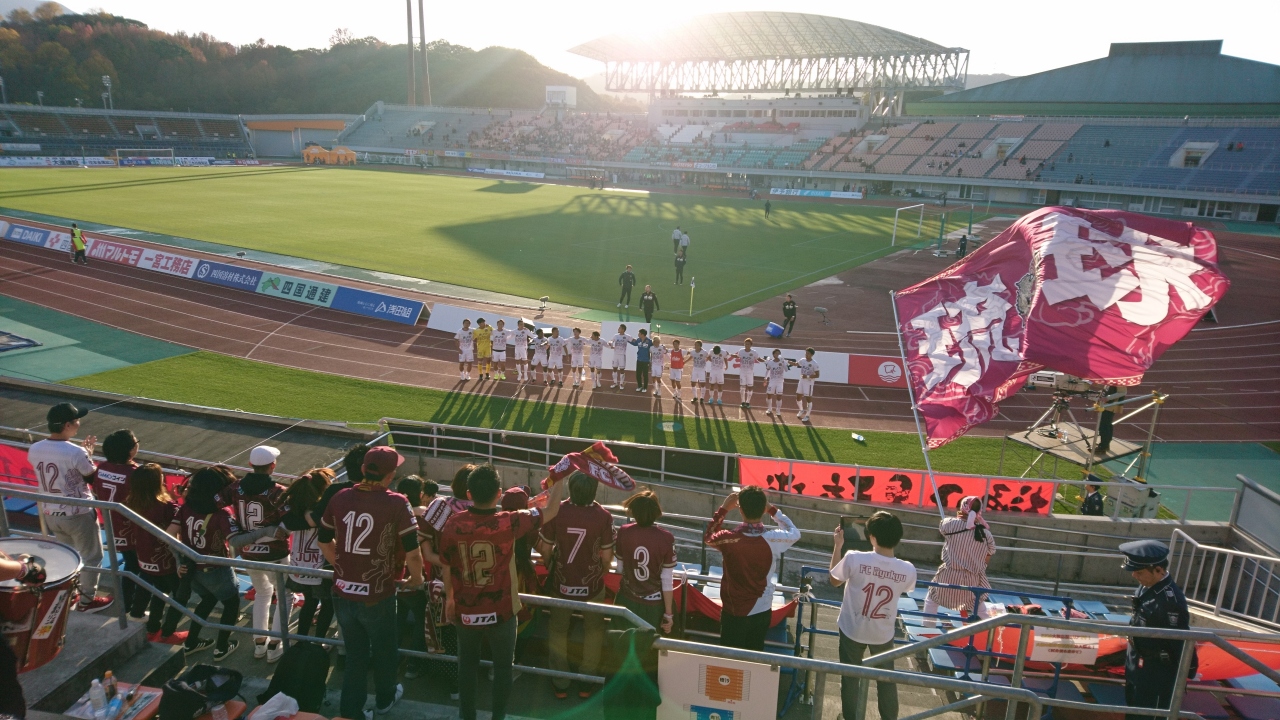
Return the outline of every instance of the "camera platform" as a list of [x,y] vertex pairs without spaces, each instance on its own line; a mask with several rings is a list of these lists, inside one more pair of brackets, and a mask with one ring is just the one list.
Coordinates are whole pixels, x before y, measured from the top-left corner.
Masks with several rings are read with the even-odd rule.
[[1057,434],[1048,434],[1040,432],[1036,429],[1030,429],[1007,435],[1006,439],[1062,461],[1081,466],[1105,462],[1129,456],[1142,450],[1142,444],[1113,438],[1106,453],[1093,453],[1091,458],[1091,449],[1097,446],[1094,432],[1080,429],[1072,425],[1060,426]]

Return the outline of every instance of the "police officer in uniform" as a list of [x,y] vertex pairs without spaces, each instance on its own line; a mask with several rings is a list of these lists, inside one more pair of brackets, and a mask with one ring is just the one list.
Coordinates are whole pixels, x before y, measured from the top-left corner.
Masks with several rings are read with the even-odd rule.
[[[1095,484],[1086,483],[1085,487],[1086,491],[1086,495],[1082,502],[1080,510],[1081,515],[1090,516],[1104,516],[1105,512],[1104,507],[1104,500],[1100,492],[1100,486]],[[1088,480],[1094,480],[1095,476],[1089,475]]]
[[[1183,592],[1168,574],[1168,546],[1154,540],[1141,540],[1121,544],[1118,549],[1127,556],[1121,569],[1130,571],[1140,586],[1132,599],[1133,612],[1130,623],[1131,627],[1190,629],[1188,606]],[[1135,707],[1167,709],[1170,705],[1184,641],[1141,637],[1130,637],[1126,655],[1126,704]],[[1198,658],[1193,654],[1187,677],[1195,677],[1198,666]],[[1139,720],[1145,716],[1129,715],[1126,720]]]

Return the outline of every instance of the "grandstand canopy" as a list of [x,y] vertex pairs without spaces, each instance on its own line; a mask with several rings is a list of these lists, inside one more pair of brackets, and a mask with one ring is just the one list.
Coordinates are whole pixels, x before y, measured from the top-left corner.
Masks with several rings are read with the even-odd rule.
[[1222,40],[1182,42],[1113,43],[1107,57],[933,98],[912,106],[911,112],[954,115],[1005,113],[1048,115],[1061,114],[1104,115],[1280,115],[1280,66],[1221,54]]
[[704,15],[651,36],[609,35],[572,48],[571,52],[605,62],[606,88],[613,92],[677,93],[682,92],[869,92],[876,102],[905,89],[962,89],[967,73],[968,50],[944,46],[894,30],[842,18],[787,12],[732,12]]

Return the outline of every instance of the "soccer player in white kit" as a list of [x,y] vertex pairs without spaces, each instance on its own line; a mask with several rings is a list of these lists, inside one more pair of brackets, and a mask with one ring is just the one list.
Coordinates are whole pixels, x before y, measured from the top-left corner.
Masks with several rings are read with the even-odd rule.
[[543,380],[548,386],[550,383],[549,372],[547,369],[547,364],[549,360],[549,341],[546,337],[543,328],[538,328],[533,339],[533,357],[531,362],[530,375],[530,380],[536,382],[537,369],[541,366]]
[[781,356],[781,350],[773,349],[771,358],[767,359],[764,364],[766,381],[766,399],[767,405],[766,416],[774,416],[774,403],[776,398],[778,416],[781,417],[782,399],[784,391],[784,379],[788,364]]
[[669,355],[669,349],[661,345],[661,338],[655,334],[652,338],[653,345],[650,350],[651,366],[651,374],[655,387],[653,394],[656,398],[660,396],[661,383],[663,370],[667,362]]
[[459,359],[460,380],[466,381],[470,379],[470,370],[474,360],[474,338],[470,319],[464,319],[461,330],[455,336],[458,345]]
[[721,347],[716,344],[707,360],[708,368],[708,382],[710,386],[708,393],[708,400],[718,405],[722,405],[724,377],[728,362],[728,357],[722,351]]
[[800,368],[801,376],[797,388],[797,404],[798,408],[797,417],[804,422],[809,422],[813,399],[813,389],[816,381],[820,376],[819,364],[814,360],[815,352],[814,348],[810,347],[806,349],[806,358],[796,363],[791,363]]
[[558,387],[563,387],[563,369],[564,357],[566,352],[568,339],[560,336],[558,327],[552,327],[551,336],[548,340],[548,369]]
[[754,383],[754,364],[762,359],[761,355],[752,349],[753,341],[748,337],[744,342],[744,348],[730,357],[739,359],[740,399],[741,397],[740,407],[746,409],[750,407]]
[[497,319],[491,341],[492,341],[494,376],[498,380],[505,380],[505,367],[507,354],[508,336],[505,327],[504,319]]
[[690,381],[691,382],[693,403],[697,404],[703,400],[703,395],[706,378],[707,361],[710,354],[703,349],[702,341],[695,340],[693,350],[688,354],[688,358],[691,362]]
[[627,349],[630,343],[634,338],[626,334],[626,324],[621,324],[617,333],[609,343],[613,351],[612,365],[614,382],[611,387],[617,390],[625,389]]
[[511,332],[510,339],[519,382],[526,382],[530,381],[529,364],[529,345],[532,339],[532,335],[529,329],[522,323],[518,322],[517,327]]
[[587,347],[588,343],[587,339],[582,337],[580,328],[575,327],[572,331],[573,335],[567,342],[567,347],[569,351],[570,357],[572,384],[574,388],[578,387],[583,379],[583,361],[584,351]]
[[589,354],[589,364],[591,381],[594,389],[600,387],[603,381],[603,355],[605,347],[608,343],[601,338],[599,331],[593,331],[591,338],[588,342]]

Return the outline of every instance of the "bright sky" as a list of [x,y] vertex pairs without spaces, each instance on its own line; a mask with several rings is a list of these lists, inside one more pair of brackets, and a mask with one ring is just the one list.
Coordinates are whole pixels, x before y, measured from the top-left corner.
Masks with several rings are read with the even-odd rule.
[[[1111,42],[1223,39],[1224,53],[1280,65],[1280,43],[1275,42],[1275,0],[1221,0],[1211,3],[1183,0],[1077,0],[1069,3],[996,0],[974,3],[934,0],[879,3],[853,3],[843,0],[646,0],[637,3],[617,0],[479,0],[428,0],[426,37],[476,48],[498,45],[526,50],[547,65],[580,78],[603,71],[600,63],[568,53],[566,49],[607,33],[655,31],[704,13],[749,10],[780,10],[837,16],[883,26],[946,45],[970,49],[970,73],[1024,75],[1104,56]],[[371,35],[391,43],[405,43],[405,3],[395,0],[356,2],[342,0],[222,0],[212,4],[178,0],[68,0],[72,8],[97,6],[166,31],[207,32],[224,41],[242,45],[261,39],[294,48],[325,47],[334,28],[347,27],[358,37]]]

